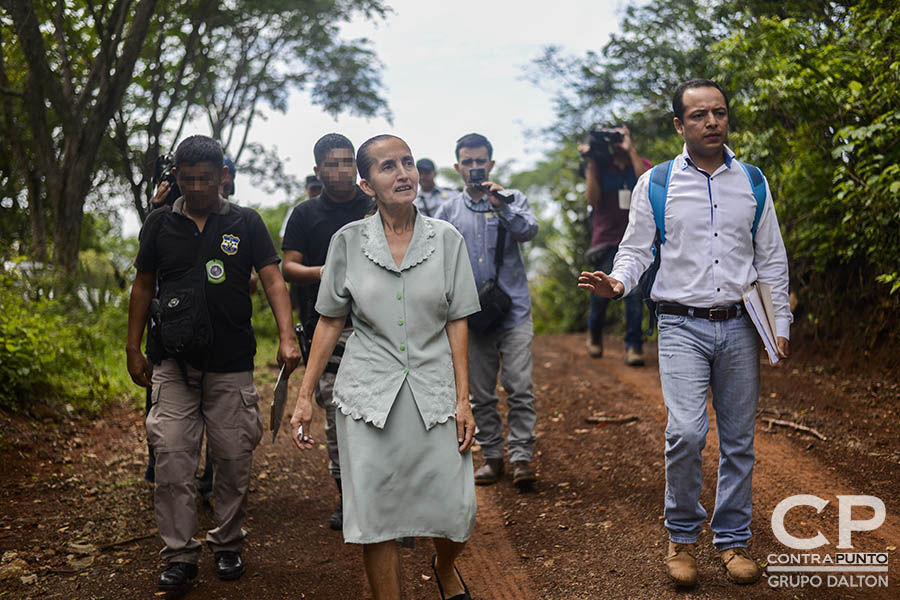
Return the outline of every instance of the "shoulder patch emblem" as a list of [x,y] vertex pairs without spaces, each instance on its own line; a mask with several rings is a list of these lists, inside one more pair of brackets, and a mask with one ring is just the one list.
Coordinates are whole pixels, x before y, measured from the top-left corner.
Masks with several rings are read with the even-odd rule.
[[223,234],[222,238],[222,242],[220,246],[223,252],[227,255],[232,256],[236,254],[238,250],[240,239],[238,236],[231,234]]

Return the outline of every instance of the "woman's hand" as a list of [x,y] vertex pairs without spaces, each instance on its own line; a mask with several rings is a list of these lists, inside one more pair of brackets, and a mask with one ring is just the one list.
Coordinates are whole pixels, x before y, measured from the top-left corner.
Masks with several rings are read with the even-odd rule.
[[[307,450],[315,447],[315,442],[310,436],[310,429],[312,417],[312,401],[313,393],[306,390],[306,386],[302,385],[290,423],[291,429],[291,436],[294,443],[300,450]],[[299,432],[302,427],[302,434]]]
[[459,452],[462,453],[468,451],[474,443],[475,420],[467,397],[458,400],[457,404],[456,417],[457,428],[459,447]]

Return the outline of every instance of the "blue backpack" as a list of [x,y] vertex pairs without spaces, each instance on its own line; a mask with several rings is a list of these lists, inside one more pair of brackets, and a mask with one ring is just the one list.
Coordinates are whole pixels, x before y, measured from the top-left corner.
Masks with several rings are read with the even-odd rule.
[[[651,171],[648,192],[651,206],[656,226],[656,234],[652,250],[654,261],[642,276],[639,284],[643,299],[650,311],[650,315],[648,335],[652,334],[657,315],[656,310],[656,303],[651,299],[650,295],[659,267],[661,259],[661,247],[666,242],[665,227],[665,207],[673,160],[668,160],[653,167]],[[735,160],[743,169],[748,177],[757,205],[751,231],[754,238],[757,230],[758,224],[764,209],[766,196],[766,186],[762,172],[758,167]]]

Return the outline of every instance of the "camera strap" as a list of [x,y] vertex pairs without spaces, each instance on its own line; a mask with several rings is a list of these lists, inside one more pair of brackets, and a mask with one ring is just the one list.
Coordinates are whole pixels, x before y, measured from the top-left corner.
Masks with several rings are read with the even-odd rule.
[[495,248],[494,262],[495,270],[494,281],[499,282],[499,271],[504,258],[506,229],[498,216],[498,223],[497,244]]

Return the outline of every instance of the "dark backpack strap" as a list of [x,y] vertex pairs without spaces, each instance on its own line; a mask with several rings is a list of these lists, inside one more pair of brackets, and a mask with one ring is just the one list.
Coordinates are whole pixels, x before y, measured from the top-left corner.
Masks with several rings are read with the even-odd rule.
[[497,243],[495,250],[494,262],[495,270],[495,277],[494,275],[495,282],[499,280],[499,271],[504,258],[505,244],[506,230],[501,220],[498,224]]

